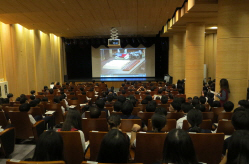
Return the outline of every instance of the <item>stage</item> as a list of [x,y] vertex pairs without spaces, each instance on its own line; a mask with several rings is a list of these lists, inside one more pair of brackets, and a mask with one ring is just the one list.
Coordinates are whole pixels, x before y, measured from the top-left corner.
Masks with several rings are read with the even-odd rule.
[[101,77],[95,78],[96,77],[92,78],[88,78],[74,79],[70,79],[67,81],[64,82],[74,82],[78,83],[87,82],[93,82],[91,81],[95,80],[95,83],[105,82],[108,86],[108,88],[112,87],[113,86],[115,88],[119,88],[124,81],[125,80],[130,81],[128,82],[136,81],[147,82],[151,81],[152,82],[161,81],[165,80],[163,78],[147,77]]

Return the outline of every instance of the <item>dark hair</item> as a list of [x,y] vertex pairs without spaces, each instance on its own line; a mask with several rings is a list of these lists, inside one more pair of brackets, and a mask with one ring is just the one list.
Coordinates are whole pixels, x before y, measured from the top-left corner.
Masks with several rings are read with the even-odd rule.
[[248,157],[249,151],[249,139],[248,141],[249,135],[249,131],[247,130],[239,130],[234,132],[229,142],[228,148],[227,159],[227,164],[244,164],[249,163],[249,155]]
[[97,158],[97,162],[102,163],[126,163],[128,162],[129,152],[129,142],[122,132],[116,129],[112,129],[104,136],[100,146],[99,153]]
[[152,101],[146,106],[146,112],[155,112],[156,108],[156,107]]
[[31,90],[30,92],[32,95],[35,94],[35,90]]
[[205,104],[206,102],[206,98],[204,96],[200,96],[199,100],[201,104]]
[[20,102],[20,104],[24,104],[27,100],[27,98],[25,97],[21,97]]
[[109,94],[107,97],[107,101],[112,102],[113,98],[113,95]]
[[220,107],[221,105],[220,106],[220,101],[213,101],[212,107]]
[[31,100],[35,100],[35,96],[31,95],[30,98]]
[[30,109],[30,105],[27,103],[23,103],[25,104],[21,104],[19,107],[19,111],[24,112],[28,112]]
[[52,94],[54,93],[53,89],[49,89],[49,93]]
[[188,113],[192,108],[193,110],[193,106],[189,103],[182,103],[181,105],[181,109],[184,113]]
[[146,99],[145,99],[141,101],[141,104],[148,104],[148,100]]
[[90,110],[90,117],[93,118],[99,118],[101,114],[101,112],[98,108],[94,107],[91,107]]
[[241,100],[237,103],[241,106],[247,108],[249,108],[249,102],[246,100]]
[[232,111],[234,107],[234,103],[230,101],[228,101],[224,103],[223,106],[225,111],[227,112],[231,112]]
[[54,97],[53,101],[56,103],[60,103],[60,99],[58,97]]
[[42,100],[43,101],[48,102],[48,98],[47,97],[43,97]]
[[31,159],[34,161],[57,161],[64,160],[63,153],[63,140],[60,134],[52,130],[44,132],[39,136],[39,139],[36,145],[36,146],[33,158]]
[[197,104],[200,104],[199,99],[193,99],[192,101],[192,105],[195,107]]
[[[223,79],[220,80],[220,89],[223,90],[223,89],[227,90],[228,93],[230,93],[229,85],[228,80],[223,78]],[[222,92],[221,90],[220,93]]]
[[123,106],[121,110],[121,112],[125,115],[131,115],[131,114],[133,110],[133,106],[131,102],[130,101],[126,101],[123,105]]
[[152,101],[152,96],[151,95],[147,95],[145,99],[149,101]]
[[8,95],[7,93],[7,98],[10,98],[14,96],[12,95],[14,94],[10,93]]
[[157,107],[155,111],[155,113],[159,114],[164,115],[166,116],[167,114],[167,110],[165,108],[161,107]]
[[177,110],[178,113],[181,109],[181,104],[177,101],[173,101],[171,104],[171,106],[175,109],[173,110]]
[[205,106],[203,104],[199,104],[195,106],[195,109],[202,111],[200,112],[205,112],[206,110]]
[[167,163],[186,164],[198,164],[194,147],[191,139],[188,133],[181,129],[172,129],[167,135],[164,144],[163,156],[163,160],[162,163]]
[[168,100],[168,98],[164,95],[162,95],[161,100],[162,105],[163,104],[167,104]]
[[29,102],[29,106],[32,107],[36,107],[37,106],[37,102],[34,100],[33,100]]
[[232,117],[232,123],[236,131],[237,130],[249,130],[249,112],[245,110],[246,111],[243,111],[239,110],[241,111],[236,110],[238,111],[235,110]]
[[121,119],[119,115],[113,114],[107,118],[107,122],[112,130],[113,127],[116,127],[120,125],[121,123]]
[[161,114],[156,113],[151,117],[152,123],[152,125],[154,132],[160,132],[162,128],[164,128],[166,124],[167,120],[166,121],[166,117],[165,115],[161,115]]
[[17,96],[16,101],[20,101],[21,99],[22,98],[18,97]]
[[66,117],[66,118],[63,124],[61,131],[70,131],[73,126],[75,129],[82,130],[81,116],[79,112],[80,111],[78,111],[75,109],[70,109],[67,114]]
[[99,109],[103,109],[105,105],[105,101],[102,99],[98,99],[95,104],[96,104]]
[[189,130],[191,132],[195,132],[199,133],[201,130],[201,128],[199,126],[202,122],[203,117],[201,112],[199,110],[193,109],[189,111],[187,115],[187,119],[191,126]]
[[121,111],[122,107],[122,103],[120,101],[116,101],[113,105],[114,109],[114,111],[119,112]]
[[126,99],[123,95],[119,95],[117,100],[121,102],[122,103],[123,103],[127,100]]

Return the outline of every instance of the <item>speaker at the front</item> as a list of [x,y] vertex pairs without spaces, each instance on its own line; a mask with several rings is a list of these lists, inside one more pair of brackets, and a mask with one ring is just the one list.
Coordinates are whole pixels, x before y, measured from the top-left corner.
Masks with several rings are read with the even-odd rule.
[[64,75],[64,82],[68,82],[68,75]]

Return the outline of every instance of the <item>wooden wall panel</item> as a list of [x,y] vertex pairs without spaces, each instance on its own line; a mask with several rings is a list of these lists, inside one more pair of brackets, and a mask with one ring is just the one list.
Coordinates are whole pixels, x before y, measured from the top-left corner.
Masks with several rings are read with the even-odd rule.
[[9,91],[14,94],[14,98],[18,97],[21,94],[29,94],[31,90],[41,91],[44,85],[49,85],[53,81],[58,81],[62,83],[62,77],[61,77],[64,73],[61,68],[64,67],[65,60],[61,60],[61,57],[65,58],[65,55],[61,39],[56,36],[43,33],[37,30],[29,30],[17,24],[13,25],[8,25],[0,22],[0,78],[4,77],[8,81],[9,85]]

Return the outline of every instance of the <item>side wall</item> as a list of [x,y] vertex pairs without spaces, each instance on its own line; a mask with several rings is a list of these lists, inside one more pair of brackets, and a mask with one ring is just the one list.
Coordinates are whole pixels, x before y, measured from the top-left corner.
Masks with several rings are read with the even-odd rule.
[[41,91],[44,85],[49,85],[53,81],[62,82],[64,74],[65,61],[65,53],[61,38],[56,36],[52,34],[46,34],[40,31],[36,30],[29,30],[17,24],[14,25],[6,24],[0,22],[0,79],[3,78],[8,81],[9,87],[9,92],[13,93],[15,98],[22,94],[29,94],[30,90]]

